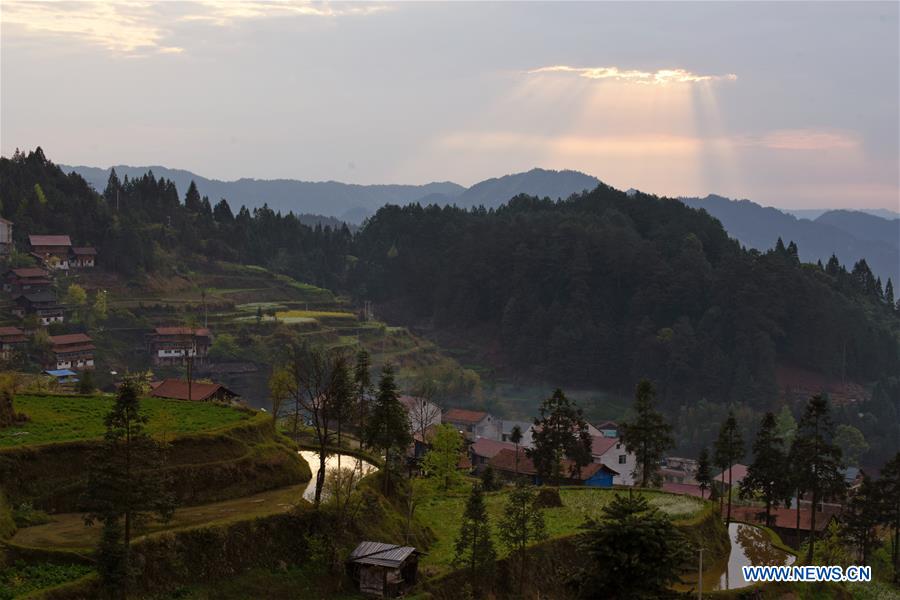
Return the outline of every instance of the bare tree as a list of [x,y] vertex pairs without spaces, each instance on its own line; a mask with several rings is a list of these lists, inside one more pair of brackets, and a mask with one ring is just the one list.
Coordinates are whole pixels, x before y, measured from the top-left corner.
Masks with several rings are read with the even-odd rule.
[[435,390],[434,385],[429,382],[427,382],[416,387],[412,394],[413,402],[410,407],[409,414],[410,422],[413,430],[419,434],[423,444],[426,444],[426,432],[429,427],[440,423],[442,411],[440,407],[432,401]]

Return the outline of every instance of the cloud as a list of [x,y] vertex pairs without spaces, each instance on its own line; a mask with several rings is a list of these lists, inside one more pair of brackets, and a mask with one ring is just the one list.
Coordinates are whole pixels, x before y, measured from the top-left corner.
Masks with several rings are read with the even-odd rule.
[[4,36],[11,33],[28,35],[45,34],[65,36],[127,55],[154,53],[177,54],[185,49],[165,42],[172,35],[166,25],[175,22],[198,21],[220,26],[232,25],[244,20],[269,18],[362,16],[386,10],[385,6],[373,3],[337,4],[296,0],[251,1],[247,0],[202,0],[176,3],[143,1],[137,0],[73,2],[20,0],[4,0],[0,17],[4,27],[10,25],[16,28],[11,32],[4,31]]
[[773,131],[759,137],[746,140],[747,145],[753,145],[780,150],[843,150],[859,148],[861,143],[857,135],[848,132],[830,131],[822,131],[806,129],[787,129]]
[[596,80],[609,80],[635,83],[649,85],[663,85],[673,83],[691,83],[726,80],[731,81],[738,79],[736,74],[728,74],[723,76],[705,75],[696,74],[681,68],[657,70],[653,72],[636,70],[622,70],[615,66],[603,67],[576,67],[565,65],[553,65],[526,71],[529,75],[555,73],[571,74],[584,78]]

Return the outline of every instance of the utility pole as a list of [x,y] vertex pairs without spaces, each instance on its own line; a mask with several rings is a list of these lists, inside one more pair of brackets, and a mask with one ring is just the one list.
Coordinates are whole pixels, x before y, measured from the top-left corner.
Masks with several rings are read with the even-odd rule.
[[700,546],[699,551],[699,559],[698,582],[698,600],[702,600],[703,591],[703,554],[704,548]]

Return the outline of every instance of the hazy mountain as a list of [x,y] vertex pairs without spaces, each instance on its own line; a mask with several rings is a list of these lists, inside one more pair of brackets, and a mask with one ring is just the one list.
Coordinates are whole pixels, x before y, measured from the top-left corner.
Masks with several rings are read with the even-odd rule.
[[[813,220],[826,213],[834,209],[818,208],[820,209],[778,209],[787,214],[790,214],[798,218]],[[900,218],[900,212],[882,208],[872,209],[861,208],[859,209],[853,209],[853,212],[863,213],[889,220]]]
[[569,170],[557,171],[536,168],[526,172],[488,179],[474,185],[458,196],[453,202],[462,207],[470,207],[482,205],[486,207],[497,207],[519,194],[527,194],[539,197],[561,198],[566,199],[574,193],[593,190],[600,184],[600,180],[592,176],[576,171]]
[[[275,210],[288,211],[333,217],[357,224],[386,203],[406,204],[434,194],[453,199],[466,189],[452,182],[439,182],[422,185],[361,185],[336,182],[311,182],[287,179],[265,180],[244,178],[234,181],[224,181],[206,178],[186,170],[172,169],[160,166],[138,167],[123,165],[114,165],[120,179],[142,177],[149,169],[158,178],[172,179],[182,196],[192,180],[196,182],[199,192],[209,197],[213,203],[225,197],[234,210],[243,205],[252,208],[266,204]],[[59,165],[66,172],[75,171],[83,177],[97,190],[102,192],[106,187],[110,169],[81,166]]]
[[[884,280],[890,277],[896,282],[900,277],[900,242],[897,235],[900,221],[883,219],[868,214],[850,211],[829,211],[815,220],[801,219],[771,207],[764,207],[747,200],[734,200],[714,195],[703,198],[681,198],[683,203],[694,208],[702,208],[720,221],[730,236],[749,248],[765,250],[773,247],[780,236],[786,245],[790,240],[797,243],[801,260],[812,262],[819,260],[826,262],[833,252],[849,270],[860,258],[865,258],[873,272]],[[891,230],[894,236],[891,242]]]

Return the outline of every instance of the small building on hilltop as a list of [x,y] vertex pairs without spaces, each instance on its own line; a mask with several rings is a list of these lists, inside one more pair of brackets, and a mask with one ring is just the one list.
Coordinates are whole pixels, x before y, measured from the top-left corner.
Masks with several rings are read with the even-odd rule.
[[[497,474],[507,479],[514,479],[518,476],[525,477],[534,485],[541,485],[545,483],[538,474],[533,462],[526,454],[524,450],[520,448],[518,454],[518,463],[516,451],[511,449],[501,449],[488,463]],[[579,473],[573,473],[573,462],[565,458],[561,463],[561,483],[565,485],[583,485],[591,487],[613,487],[614,479],[620,473],[601,463],[590,463],[582,467]]]
[[418,557],[421,553],[413,547],[369,541],[363,541],[353,550],[347,562],[348,571],[361,593],[381,598],[397,598],[417,582]]
[[51,360],[44,365],[47,370],[90,370],[95,368],[94,346],[93,341],[88,335],[80,333],[54,336],[48,336],[51,344]]
[[198,365],[206,363],[212,340],[210,330],[202,327],[172,326],[161,326],[155,328],[154,332],[149,335],[148,342],[153,364],[159,366],[183,365],[189,357],[194,358],[194,363]]
[[93,247],[88,246],[86,247],[72,247],[70,252],[69,263],[72,268],[93,268],[96,262],[97,250]]
[[7,256],[12,252],[13,246],[13,222],[1,217],[0,218],[0,255]]
[[49,291],[52,284],[49,272],[42,268],[32,267],[8,269],[3,275],[3,290],[16,296],[21,295]]
[[77,377],[77,373],[69,369],[53,369],[51,370],[44,370],[43,374],[51,378],[58,387],[64,390],[74,390],[76,384],[81,380]]
[[29,235],[29,247],[32,254],[44,262],[48,267],[53,269],[68,270],[69,264],[70,251],[72,246],[71,240],[68,235]]
[[0,327],[0,358],[7,360],[12,357],[13,353],[24,347],[27,341],[27,337],[22,329],[12,326]]
[[167,379],[153,385],[150,395],[155,397],[168,399],[198,401],[210,401],[227,402],[238,397],[236,393],[221,384],[196,381],[189,381],[177,379]]
[[62,323],[64,320],[64,309],[59,303],[55,294],[50,291],[43,291],[34,293],[21,295],[15,299],[16,306],[13,310],[14,314],[20,317],[33,314],[36,315],[41,325],[47,326],[53,323]]
[[443,414],[441,422],[451,424],[464,434],[471,442],[480,437],[495,440],[500,440],[502,435],[502,422],[488,413],[483,411],[470,410],[457,408],[451,408]]

